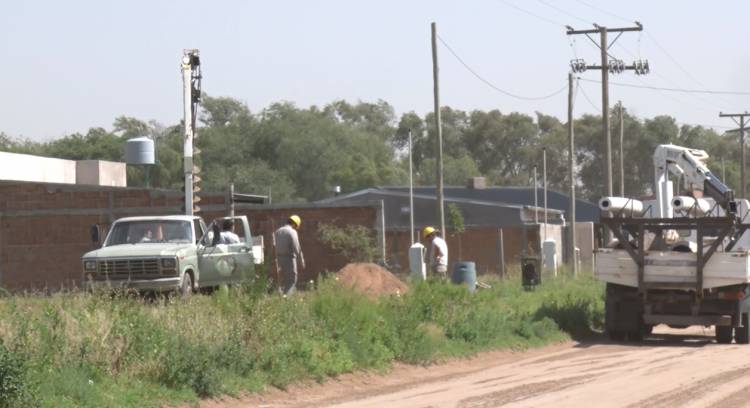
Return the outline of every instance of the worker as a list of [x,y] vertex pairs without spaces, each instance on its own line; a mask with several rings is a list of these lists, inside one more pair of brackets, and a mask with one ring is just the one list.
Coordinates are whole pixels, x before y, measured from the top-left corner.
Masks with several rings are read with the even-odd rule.
[[443,279],[447,279],[448,250],[446,242],[440,235],[440,231],[432,226],[428,226],[423,229],[423,239],[427,240],[430,244],[428,247],[428,256],[427,258],[431,271]]
[[240,240],[237,234],[233,232],[234,223],[232,219],[224,219],[222,225],[222,230],[220,234],[220,239],[219,243],[224,244],[239,244]]
[[301,224],[301,218],[297,215],[291,215],[288,219],[286,224],[275,231],[274,237],[276,248],[276,258],[278,267],[281,273],[280,289],[285,296],[294,293],[298,277],[298,266],[300,271],[305,270],[305,263],[298,236],[298,230]]

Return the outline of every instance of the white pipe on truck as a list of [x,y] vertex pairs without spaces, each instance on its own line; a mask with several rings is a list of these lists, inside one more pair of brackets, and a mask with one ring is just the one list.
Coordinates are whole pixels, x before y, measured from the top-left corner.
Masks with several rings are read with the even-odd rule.
[[674,210],[677,211],[684,211],[694,216],[702,216],[708,213],[711,208],[711,204],[707,200],[700,198],[696,198],[688,196],[678,196],[673,198],[671,203]]
[[640,201],[635,199],[624,197],[605,197],[599,200],[599,208],[603,211],[607,211],[615,214],[619,214],[629,216],[639,215],[643,213],[643,203]]

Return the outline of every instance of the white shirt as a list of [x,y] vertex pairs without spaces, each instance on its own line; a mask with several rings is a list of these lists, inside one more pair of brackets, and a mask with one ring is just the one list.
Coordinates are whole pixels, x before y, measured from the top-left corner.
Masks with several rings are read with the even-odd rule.
[[[442,237],[437,236],[432,240],[431,251],[431,256],[430,263],[433,265],[441,265],[448,266],[448,251],[447,244]],[[440,255],[436,256],[436,248],[439,249]]]
[[223,244],[236,244],[240,243],[240,239],[239,239],[238,235],[230,231],[222,231],[220,234],[220,243]]

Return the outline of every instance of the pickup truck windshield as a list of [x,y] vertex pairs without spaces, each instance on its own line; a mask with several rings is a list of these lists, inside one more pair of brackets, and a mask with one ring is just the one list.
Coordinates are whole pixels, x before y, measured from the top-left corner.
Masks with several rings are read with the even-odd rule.
[[150,220],[146,221],[135,221],[119,222],[114,225],[104,246],[109,246],[126,244],[149,243],[188,243],[193,242],[191,222],[187,221],[170,220]]

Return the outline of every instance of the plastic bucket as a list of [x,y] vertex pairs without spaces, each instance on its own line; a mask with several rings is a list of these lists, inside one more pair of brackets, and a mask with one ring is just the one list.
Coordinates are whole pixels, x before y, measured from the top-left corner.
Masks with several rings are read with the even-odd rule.
[[455,284],[467,284],[469,291],[473,292],[476,288],[477,279],[475,262],[465,261],[454,263],[451,277],[451,281]]

